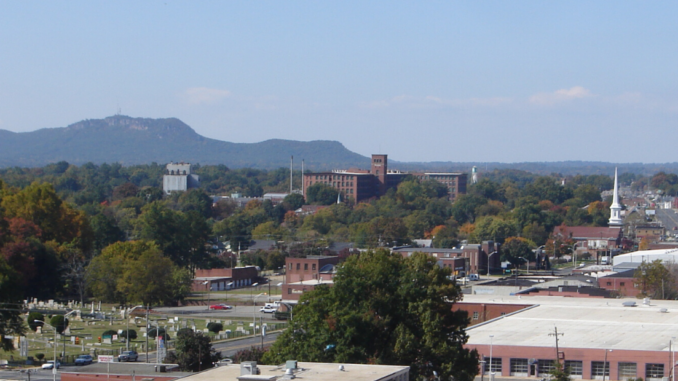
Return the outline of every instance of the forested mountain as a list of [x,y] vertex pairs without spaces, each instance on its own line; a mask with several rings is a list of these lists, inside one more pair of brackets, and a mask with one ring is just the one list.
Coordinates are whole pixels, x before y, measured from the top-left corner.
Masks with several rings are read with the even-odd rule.
[[[31,132],[16,133],[0,129],[0,167],[38,167],[62,161],[77,165],[81,165],[89,162],[96,164],[119,163],[125,166],[156,163],[162,165],[171,161],[179,161],[209,165],[225,165],[232,169],[241,168],[274,169],[289,166],[290,156],[294,156],[297,163],[304,158],[307,171],[342,169],[353,167],[369,168],[370,162],[369,158],[350,151],[337,141],[312,141],[308,142],[274,139],[256,143],[234,143],[207,138],[200,135],[180,120],[175,118],[153,119],[118,115],[102,119],[84,120],[62,128],[46,128]],[[384,152],[391,155],[390,168],[408,171],[470,172],[473,166],[477,166],[482,177],[495,170],[519,170],[541,175],[612,175],[616,166],[620,173],[630,173],[651,176],[657,172],[678,173],[678,163],[660,163],[654,164],[593,162],[581,161],[502,163],[494,162],[401,162],[394,160],[395,152]],[[618,159],[623,162],[623,155]]]
[[345,148],[341,143],[333,141],[317,141],[305,142],[274,139],[256,143],[233,143],[206,138],[198,134],[190,127],[176,118],[158,119],[138,118],[116,115],[105,119],[85,120],[63,128],[46,128],[31,132],[16,133],[0,129],[0,167],[35,167],[63,161],[78,165],[90,162],[97,164],[117,162],[126,165],[175,162],[180,161],[205,164],[223,164],[231,168],[250,168],[269,169],[289,166],[290,156],[295,156],[299,161],[303,158],[308,169],[330,169],[348,166],[369,167],[369,159]]

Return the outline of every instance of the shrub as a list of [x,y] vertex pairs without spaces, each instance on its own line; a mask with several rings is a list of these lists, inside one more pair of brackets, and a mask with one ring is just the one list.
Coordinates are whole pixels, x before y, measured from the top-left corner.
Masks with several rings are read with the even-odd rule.
[[207,329],[212,332],[217,333],[218,333],[221,331],[223,331],[223,324],[214,322],[211,322],[207,324]]
[[111,336],[116,335],[119,333],[115,330],[107,330],[102,333],[102,338],[106,336],[108,336],[113,337]]
[[164,341],[166,342],[170,340],[170,336],[166,333],[164,328],[158,328],[160,329],[155,328],[151,328],[148,332],[148,336],[151,338],[155,338],[159,334]]
[[36,353],[35,357],[39,360],[42,361],[44,359],[45,355],[44,353]]
[[30,329],[34,331],[35,332],[39,326],[41,327],[45,324],[41,322],[35,322],[35,320],[45,321],[45,317],[42,313],[38,312],[30,312],[27,317],[27,323]]
[[129,330],[124,330],[122,334],[121,333],[121,337],[125,337],[126,339],[133,340],[137,339],[137,333],[135,330],[131,329]]
[[233,363],[241,363],[244,361],[256,361],[257,363],[261,363],[263,355],[269,350],[268,348],[262,349],[258,346],[253,346],[248,349],[243,349],[237,352],[233,357]]
[[54,315],[50,320],[50,325],[52,325],[60,334],[64,332],[69,323],[68,319],[66,318],[62,315]]

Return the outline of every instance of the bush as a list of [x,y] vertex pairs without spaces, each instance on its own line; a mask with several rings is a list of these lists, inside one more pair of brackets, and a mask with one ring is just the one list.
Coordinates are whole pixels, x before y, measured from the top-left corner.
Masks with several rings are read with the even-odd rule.
[[60,334],[63,333],[68,326],[69,322],[67,318],[66,318],[62,315],[54,315],[50,320],[50,325],[52,325]]
[[27,323],[30,329],[34,331],[34,333],[37,329],[37,327],[41,327],[45,324],[41,322],[35,322],[35,320],[45,321],[45,317],[42,313],[36,312],[30,312],[27,317]]
[[121,337],[124,337],[129,340],[134,340],[138,338],[137,333],[135,330],[131,329],[129,330],[124,330],[122,334],[121,333]]
[[207,329],[212,332],[217,333],[218,333],[221,331],[223,331],[223,324],[214,322],[211,322],[207,324]]
[[44,359],[45,355],[44,353],[36,353],[35,356],[39,361],[42,361]]
[[102,333],[102,338],[106,336],[110,336],[112,338],[113,335],[117,335],[119,333],[115,330],[107,330]]
[[233,357],[234,363],[241,363],[244,361],[256,361],[257,363],[261,363],[263,355],[268,351],[268,348],[262,349],[258,346],[253,346],[248,349],[243,349],[237,352]]
[[155,339],[158,334],[162,337],[165,342],[169,341],[170,340],[170,336],[166,333],[164,328],[158,328],[160,329],[155,328],[151,328],[148,332],[148,337],[151,338]]

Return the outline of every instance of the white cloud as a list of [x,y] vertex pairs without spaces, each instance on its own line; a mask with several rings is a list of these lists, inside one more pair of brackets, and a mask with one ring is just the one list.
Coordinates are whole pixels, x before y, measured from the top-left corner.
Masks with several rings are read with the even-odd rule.
[[191,104],[211,104],[219,101],[231,95],[231,92],[227,90],[209,88],[205,87],[194,87],[186,90],[184,94],[188,103]]
[[529,98],[530,103],[545,105],[552,105],[557,103],[571,101],[571,100],[587,98],[594,96],[589,90],[581,86],[575,86],[569,89],[561,89],[551,93],[539,93],[534,95]]

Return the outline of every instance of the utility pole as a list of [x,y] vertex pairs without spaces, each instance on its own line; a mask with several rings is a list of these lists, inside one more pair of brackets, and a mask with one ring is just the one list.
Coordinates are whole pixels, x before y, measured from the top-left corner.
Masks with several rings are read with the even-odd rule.
[[557,328],[558,327],[554,327],[554,333],[549,333],[549,336],[553,336],[555,337],[556,353],[556,361],[559,362],[559,340],[558,336],[562,336],[565,334],[563,333],[558,333]]
[[149,307],[147,304],[146,313],[146,342],[145,346],[146,352],[146,363],[149,363],[149,353],[148,346],[149,326]]

